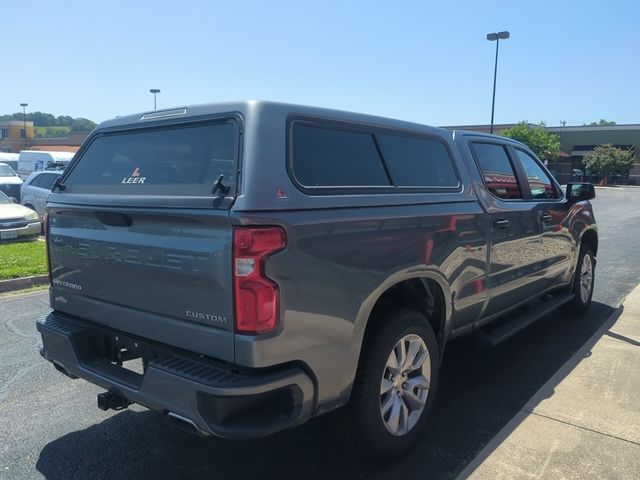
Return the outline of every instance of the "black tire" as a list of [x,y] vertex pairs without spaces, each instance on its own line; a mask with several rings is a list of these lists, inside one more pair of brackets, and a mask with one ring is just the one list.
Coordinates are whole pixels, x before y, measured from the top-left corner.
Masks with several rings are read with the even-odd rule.
[[[566,305],[566,311],[575,314],[580,314],[584,312],[590,307],[594,289],[596,260],[592,249],[590,245],[583,245],[581,248],[571,289],[571,293],[574,293],[574,299]],[[587,296],[583,296],[581,289],[582,287],[583,274],[582,274],[586,256],[591,263],[591,277],[590,290]]]
[[[351,434],[355,436],[353,443],[362,453],[376,459],[393,459],[408,453],[415,445],[426,424],[436,393],[440,361],[438,344],[434,332],[426,318],[416,310],[399,308],[391,311],[378,320],[376,329],[369,334],[364,345],[348,411],[352,425]],[[404,402],[406,412],[409,407],[403,393],[396,392],[394,386],[390,394],[380,394],[383,377],[387,372],[387,361],[397,344],[408,335],[416,335],[423,341],[428,353],[427,361],[430,367],[430,380],[424,405],[414,425],[405,433],[393,435],[385,425],[382,412],[382,399],[393,400],[386,396],[397,393],[399,402]],[[409,380],[414,373],[422,374],[422,371],[415,371],[404,377]]]

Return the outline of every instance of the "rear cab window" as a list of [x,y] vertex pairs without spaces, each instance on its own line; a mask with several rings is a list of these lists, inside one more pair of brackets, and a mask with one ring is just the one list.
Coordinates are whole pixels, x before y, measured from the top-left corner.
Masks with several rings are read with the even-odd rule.
[[121,195],[147,195],[212,196],[212,184],[220,175],[224,175],[224,184],[230,186],[233,192],[236,183],[238,144],[237,125],[232,119],[194,124],[174,125],[146,128],[137,128],[127,131],[97,133],[70,168],[64,179],[66,190],[70,193],[87,193]]
[[317,193],[333,193],[338,188],[344,193],[359,193],[368,187],[380,193],[419,190],[460,191],[460,181],[448,148],[442,139],[410,134],[390,132],[380,129],[369,129],[343,125],[324,124],[320,122],[293,121],[290,130],[289,169],[294,181],[304,189],[310,189]]

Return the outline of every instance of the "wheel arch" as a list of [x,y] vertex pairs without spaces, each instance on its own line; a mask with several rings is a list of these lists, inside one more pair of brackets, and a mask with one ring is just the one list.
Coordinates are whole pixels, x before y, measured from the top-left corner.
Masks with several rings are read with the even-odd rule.
[[573,288],[574,281],[577,270],[580,255],[583,245],[589,245],[593,250],[594,255],[597,261],[598,239],[597,228],[595,225],[591,225],[583,230],[580,234],[576,252],[573,262],[573,267],[571,275],[571,279],[568,285],[569,289]]
[[593,250],[594,255],[597,257],[598,245],[598,236],[596,228],[591,227],[586,229],[582,233],[580,239],[580,247],[585,244],[590,246]]
[[[443,348],[450,329],[450,321],[452,313],[452,305],[450,288],[443,274],[438,271],[430,270],[417,272],[401,272],[391,277],[372,293],[363,303],[356,322],[356,335],[358,351],[358,363],[368,335],[381,323],[382,313],[393,305],[397,305],[416,309],[426,316],[436,335],[440,352],[443,352]],[[435,301],[435,316],[431,315],[429,309],[431,300]]]

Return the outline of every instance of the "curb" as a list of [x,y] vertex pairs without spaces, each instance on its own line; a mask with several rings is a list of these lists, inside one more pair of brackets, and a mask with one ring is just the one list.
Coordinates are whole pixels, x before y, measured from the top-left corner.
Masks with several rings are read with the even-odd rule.
[[48,283],[48,275],[46,274],[44,275],[33,276],[14,279],[2,280],[0,282],[0,293],[10,292]]
[[636,286],[623,300],[607,319],[597,330],[560,368],[526,403],[515,415],[475,456],[460,473],[456,476],[456,480],[464,480],[470,477],[473,473],[522,422],[530,415],[535,407],[540,401],[548,396],[548,392],[561,382],[585,357],[589,356],[590,351],[603,335],[607,331],[617,322],[624,309],[624,303],[636,290],[640,291],[640,286]]

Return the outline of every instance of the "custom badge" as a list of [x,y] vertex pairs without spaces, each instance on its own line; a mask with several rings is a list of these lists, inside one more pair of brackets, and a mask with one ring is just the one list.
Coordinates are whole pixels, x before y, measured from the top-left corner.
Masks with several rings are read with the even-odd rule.
[[146,177],[141,176],[140,169],[139,167],[136,167],[133,171],[130,177],[126,177],[122,179],[122,184],[142,184],[146,181]]

